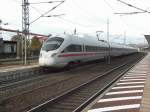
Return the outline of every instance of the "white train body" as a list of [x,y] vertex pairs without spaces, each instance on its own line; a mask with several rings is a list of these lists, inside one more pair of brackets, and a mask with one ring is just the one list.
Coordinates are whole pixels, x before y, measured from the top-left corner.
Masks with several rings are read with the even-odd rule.
[[135,52],[137,52],[137,49],[130,47],[114,43],[110,43],[110,46],[107,42],[99,41],[96,37],[84,36],[74,35],[70,35],[64,34],[66,35],[61,35],[49,38],[43,45],[40,52],[39,60],[39,64],[40,66],[55,67],[63,67],[71,63],[83,62],[95,60],[103,58],[109,55],[109,54],[112,56],[117,56],[134,53]]

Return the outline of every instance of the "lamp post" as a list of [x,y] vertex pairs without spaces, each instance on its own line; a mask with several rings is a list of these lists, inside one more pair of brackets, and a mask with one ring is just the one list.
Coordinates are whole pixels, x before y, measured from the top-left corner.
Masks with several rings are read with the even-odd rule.
[[109,19],[107,19],[107,40],[109,48],[108,51],[108,64],[110,64],[110,58],[111,48],[109,40]]

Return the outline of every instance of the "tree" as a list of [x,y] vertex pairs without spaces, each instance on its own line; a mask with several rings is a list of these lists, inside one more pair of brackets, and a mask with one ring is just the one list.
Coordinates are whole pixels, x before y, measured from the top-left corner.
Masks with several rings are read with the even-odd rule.
[[35,36],[31,39],[31,43],[30,48],[33,56],[34,55],[39,55],[40,49],[42,44],[41,43],[39,40],[40,39],[36,36]]

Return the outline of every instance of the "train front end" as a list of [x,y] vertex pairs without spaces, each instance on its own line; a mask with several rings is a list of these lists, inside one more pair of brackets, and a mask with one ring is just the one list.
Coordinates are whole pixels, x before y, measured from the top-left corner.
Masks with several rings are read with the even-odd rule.
[[45,67],[59,67],[59,65],[57,61],[57,56],[59,52],[59,49],[64,40],[63,38],[59,37],[51,37],[53,38],[49,38],[46,42],[43,43],[40,53],[39,60],[39,65]]

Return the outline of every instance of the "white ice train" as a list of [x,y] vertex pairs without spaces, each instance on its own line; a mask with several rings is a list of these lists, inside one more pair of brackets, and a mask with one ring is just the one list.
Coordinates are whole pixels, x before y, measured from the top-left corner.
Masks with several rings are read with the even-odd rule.
[[112,56],[116,56],[125,55],[137,52],[139,51],[135,48],[119,44],[114,43],[110,43],[110,45],[105,41],[99,40],[95,37],[85,35],[81,36],[79,35],[75,35],[63,34],[65,35],[60,35],[51,37],[47,39],[48,40],[44,42],[40,52],[39,61],[39,65],[45,67],[63,67],[67,65],[72,65],[77,63],[90,61],[100,59],[105,57],[109,54]]

